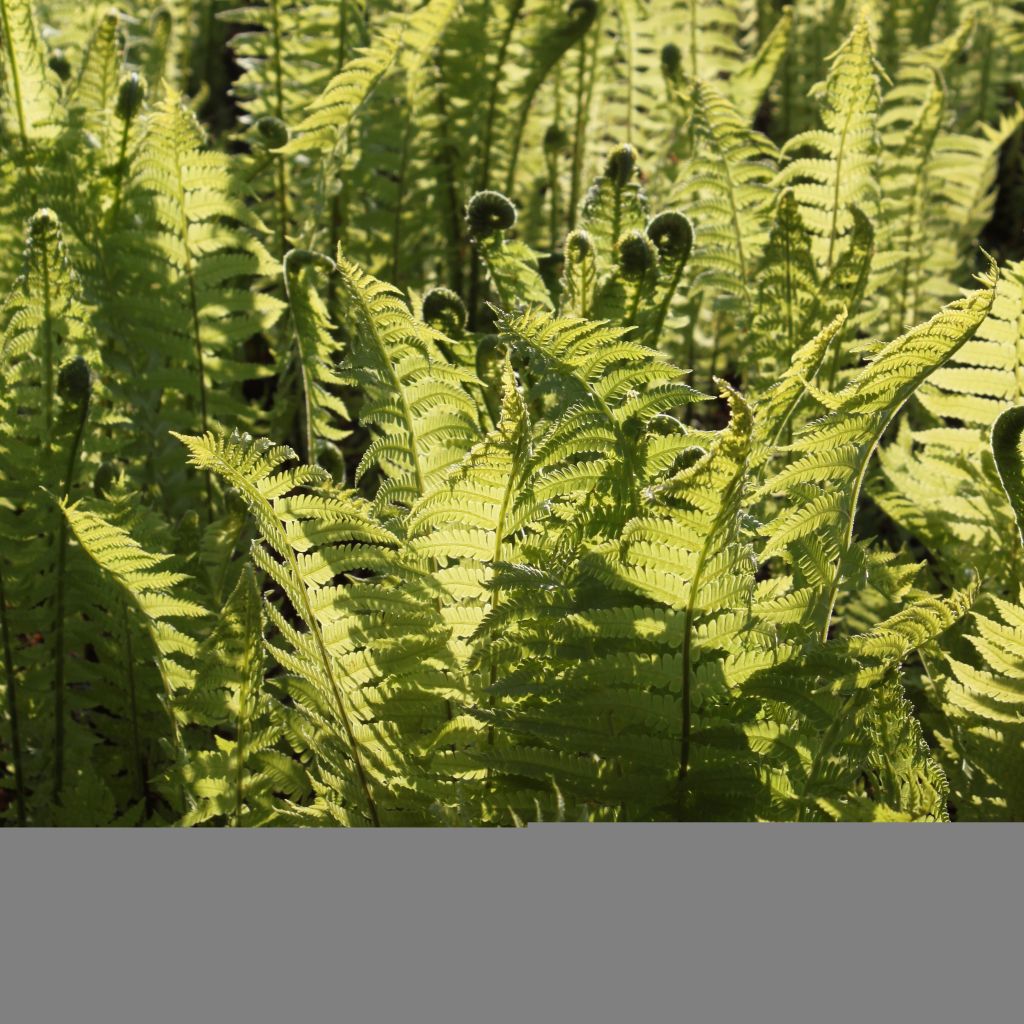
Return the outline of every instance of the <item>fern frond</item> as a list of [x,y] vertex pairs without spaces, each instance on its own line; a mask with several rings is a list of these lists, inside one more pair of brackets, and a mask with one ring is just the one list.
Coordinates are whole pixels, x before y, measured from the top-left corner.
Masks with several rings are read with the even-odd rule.
[[477,382],[474,374],[446,362],[437,345],[442,336],[414,319],[398,292],[362,271],[339,252],[337,264],[345,321],[351,330],[352,342],[344,373],[362,389],[365,398],[359,414],[361,422],[376,433],[356,472],[357,481],[374,465],[381,469],[387,478],[377,494],[381,505],[396,503],[410,505],[439,486],[449,468],[462,457],[479,435],[477,406],[468,390]]
[[[274,791],[285,792],[293,799],[307,792],[299,765],[274,749],[282,734],[270,696],[265,692],[262,600],[255,572],[250,565],[244,569],[215,626],[197,650],[195,684],[190,690],[176,694],[176,709],[183,719],[187,754],[183,772],[194,806],[183,818],[182,825],[195,825],[222,818],[235,827],[261,825],[272,817]],[[205,738],[201,745],[189,735],[197,733]],[[212,744],[204,735],[213,728]]]
[[995,276],[984,279],[985,287],[948,306],[929,322],[892,341],[830,401],[830,410],[819,420],[807,425],[788,448],[796,458],[786,473],[793,484],[782,484],[788,506],[765,530],[768,541],[761,557],[772,557],[788,550],[793,561],[799,562],[799,545],[808,538],[823,536],[833,554],[818,627],[826,638],[853,539],[853,525],[862,484],[868,464],[886,427],[923,380],[956,353],[984,322],[995,297]]
[[[729,93],[738,111],[749,123],[753,120],[763,102],[768,89],[778,74],[779,68],[786,56],[793,27],[793,11],[788,5],[783,10],[755,53],[742,64],[729,80]],[[709,78],[707,70],[701,67],[696,74]]]
[[694,220],[696,243],[693,261],[694,272],[702,272],[704,286],[718,302],[748,304],[756,260],[768,239],[768,213],[772,200],[771,182],[775,173],[776,149],[763,134],[749,129],[733,105],[706,82],[697,79],[690,87],[691,121],[695,137],[695,152],[673,194],[674,202],[683,207]]
[[280,148],[283,154],[313,151],[323,154],[332,152],[340,143],[345,129],[356,112],[391,66],[399,47],[400,37],[396,32],[382,35],[369,48],[352,60],[329,82],[320,96],[312,103],[309,113],[295,128],[295,137]]
[[295,339],[295,343],[288,372],[294,383],[296,395],[296,409],[303,454],[307,462],[314,463],[320,442],[341,442],[349,433],[336,424],[338,419],[348,420],[349,413],[337,390],[343,383],[335,368],[339,347],[331,333],[334,327],[323,302],[316,289],[316,268],[329,275],[335,271],[335,264],[329,258],[302,250],[292,250],[284,259],[284,276]]
[[[268,372],[243,358],[243,346],[255,336],[272,328],[284,305],[272,296],[250,287],[262,277],[277,274],[277,267],[256,235],[262,224],[242,202],[242,188],[228,155],[204,149],[199,125],[170,89],[147,122],[133,166],[133,177],[125,200],[120,231],[111,239],[106,257],[125,282],[110,302],[108,329],[118,340],[130,372],[143,375],[152,398],[135,395],[136,406],[147,409],[148,429],[161,445],[167,428],[190,425],[195,415],[203,428],[222,421],[251,422],[253,410],[241,399],[239,384]],[[142,219],[142,231],[126,220],[130,211]],[[155,418],[149,409],[160,407]]]
[[[831,269],[844,249],[844,239],[853,226],[851,209],[855,206],[872,215],[878,202],[875,162],[878,148],[877,127],[881,83],[873,49],[870,26],[865,9],[847,40],[832,57],[829,74],[822,90],[821,117],[823,130],[802,132],[787,141],[781,153],[789,159],[778,176],[779,185],[792,185],[805,221],[816,238],[816,259],[826,272]],[[800,158],[793,154],[807,149],[812,155]]]
[[38,25],[35,4],[30,0],[3,0],[0,4],[0,41],[2,45],[3,93],[6,98],[2,108],[5,134],[20,140],[27,161],[29,155],[27,150],[30,145],[55,139],[59,129],[58,102],[55,76],[47,67],[45,51]]
[[758,378],[771,379],[782,368],[788,366],[798,350],[814,331],[821,316],[823,298],[812,251],[811,236],[804,225],[794,193],[787,188],[777,199],[773,224],[757,276],[755,308],[752,326],[754,350],[751,357],[765,361],[756,368]]
[[[290,449],[236,435],[228,438],[180,436],[196,466],[216,473],[240,492],[262,537],[251,553],[255,563],[281,589],[301,628],[273,602],[265,608],[278,636],[268,649],[291,677],[290,693],[300,713],[288,726],[292,741],[310,753],[316,768],[309,781],[324,803],[322,811],[340,822],[378,824],[423,812],[416,787],[420,772],[415,763],[412,737],[443,714],[443,702],[436,697],[448,656],[444,634],[437,628],[435,596],[420,572],[404,563],[395,549],[398,537],[376,522],[370,504],[351,493],[333,490],[324,471],[314,467],[282,468],[296,456]],[[334,578],[368,571],[374,575],[339,587]],[[407,581],[401,589],[394,587],[395,578]]]

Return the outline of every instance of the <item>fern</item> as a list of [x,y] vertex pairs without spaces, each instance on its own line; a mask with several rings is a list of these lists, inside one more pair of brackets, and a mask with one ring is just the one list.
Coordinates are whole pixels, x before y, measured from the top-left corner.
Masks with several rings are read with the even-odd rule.
[[188,748],[183,773],[194,809],[182,818],[182,825],[189,826],[222,818],[235,827],[263,825],[273,818],[273,793],[280,790],[295,798],[309,791],[298,765],[275,749],[281,735],[280,714],[264,690],[265,674],[261,596],[256,576],[251,566],[244,571],[221,614],[217,625],[196,651],[195,685],[175,698],[175,709],[186,721],[183,736],[213,727],[212,745]]
[[0,9],[3,48],[4,92],[11,99],[4,106],[4,132],[19,140],[24,158],[28,160],[31,144],[52,140],[58,129],[58,107],[55,77],[48,71],[34,5],[28,0],[5,0]]
[[[165,567],[169,558],[168,554],[148,552],[122,527],[80,504],[71,505],[63,504],[62,510],[77,542],[109,580],[122,591],[142,621],[157,654],[164,691],[164,705],[170,717],[175,760],[181,762],[183,753],[181,733],[174,709],[177,690],[186,686],[196,648],[195,641],[175,625],[175,619],[190,619],[204,616],[207,612],[199,603],[172,591],[188,577]],[[130,633],[131,625],[124,627]],[[122,610],[115,607],[112,613]]]
[[378,504],[401,503],[408,505],[437,487],[447,470],[471,444],[477,432],[477,407],[467,389],[475,385],[474,375],[445,361],[438,348],[439,336],[415,320],[394,290],[365,274],[339,254],[338,269],[354,341],[346,367],[348,377],[362,389],[366,398],[359,415],[363,424],[373,427],[378,433],[365,452],[356,471],[356,479],[375,465],[388,477],[377,493]]
[[807,426],[788,448],[793,461],[765,487],[788,494],[792,505],[770,525],[762,558],[788,552],[793,564],[802,568],[814,597],[807,608],[823,639],[828,636],[844,575],[852,568],[851,559],[855,556],[854,521],[861,489],[870,460],[888,424],[922,381],[964,345],[984,321],[994,299],[995,277],[985,280],[986,287],[947,307],[929,322],[892,341],[838,393],[826,399],[827,414]]
[[[792,184],[806,222],[816,239],[816,258],[826,271],[831,269],[843,250],[843,240],[852,227],[852,207],[859,207],[870,216],[878,203],[877,184],[874,169],[877,150],[877,116],[880,99],[880,80],[872,46],[870,26],[865,12],[859,17],[853,32],[831,59],[831,67],[821,95],[822,130],[804,132],[788,140],[782,153],[790,158],[779,175],[779,184]],[[796,157],[792,154],[807,149],[814,156]]]
[[[241,201],[239,184],[226,155],[202,150],[199,126],[177,97],[169,93],[145,126],[122,215],[121,229],[114,237],[107,257],[129,286],[113,299],[114,321],[108,329],[120,340],[128,366],[147,377],[150,392],[137,402],[150,420],[153,434],[169,425],[179,425],[195,413],[204,429],[224,418],[246,418],[248,412],[237,396],[237,383],[260,375],[260,368],[241,359],[244,342],[273,325],[281,313],[281,303],[269,295],[247,289],[248,282],[276,271],[263,244],[251,233],[262,225]],[[129,212],[139,211],[146,229],[138,232],[128,221]]]
[[332,326],[326,309],[315,288],[314,267],[332,273],[336,269],[332,260],[306,251],[291,250],[285,258],[284,273],[295,338],[295,346],[288,371],[295,380],[296,410],[303,452],[307,461],[314,462],[320,442],[341,442],[348,434],[336,425],[337,418],[348,419],[347,409],[335,390],[343,383],[333,366],[337,346],[331,334]]
[[[436,612],[427,583],[416,584],[416,568],[404,566],[394,547],[398,538],[371,517],[369,505],[352,495],[330,490],[324,473],[314,468],[280,469],[294,455],[290,450],[237,437],[218,439],[208,434],[205,438],[182,438],[195,465],[218,473],[238,489],[257,525],[263,543],[253,549],[254,563],[279,585],[302,630],[295,628],[274,602],[265,606],[280,639],[270,641],[269,651],[295,679],[289,690],[299,713],[285,728],[308,747],[316,768],[309,781],[320,798],[320,814],[341,823],[379,825],[426,813],[415,784],[419,773],[412,745],[400,735],[443,707],[428,692],[443,683],[445,640],[428,626]],[[332,581],[339,575],[369,569],[376,577],[341,588]],[[406,577],[413,585],[396,592],[387,580]],[[411,689],[412,708],[403,707],[403,692]],[[395,704],[394,718],[385,717],[390,704]],[[413,687],[426,685],[427,691],[418,695]]]
[[767,211],[771,201],[770,185],[776,152],[768,139],[747,128],[734,107],[711,86],[696,81],[692,88],[692,114],[695,137],[695,152],[690,171],[674,197],[684,208],[690,195],[695,196],[691,214],[695,222],[696,245],[694,268],[705,272],[705,285],[713,294],[748,302],[753,268],[761,249],[767,241]]
[[[25,719],[37,737],[31,745],[50,754],[34,772],[19,750],[19,819],[27,820],[27,774],[50,774],[54,804],[58,804],[65,777],[67,669],[70,651],[68,620],[72,615],[68,577],[66,532],[55,516],[54,497],[67,497],[76,488],[90,449],[95,454],[92,375],[88,361],[97,362],[89,312],[82,302],[78,282],[68,260],[56,214],[44,208],[29,221],[24,273],[0,311],[3,330],[0,363],[4,384],[4,422],[0,447],[4,540],[3,587],[9,606],[4,608],[5,674],[12,719]],[[39,649],[32,649],[27,642],[43,620],[46,624]],[[28,710],[27,716],[15,707],[20,701]]]

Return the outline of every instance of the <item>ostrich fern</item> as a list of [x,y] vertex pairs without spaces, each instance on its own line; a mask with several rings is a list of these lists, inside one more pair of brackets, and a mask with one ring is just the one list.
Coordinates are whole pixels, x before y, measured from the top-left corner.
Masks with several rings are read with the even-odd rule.
[[1024,817],[1022,451],[1024,289],[1018,240],[1000,226],[1019,222],[1021,16],[1012,3],[714,0],[352,0],[75,4],[60,0],[0,0],[0,818],[9,825],[337,826],[520,825],[534,821],[768,820],[933,821]]

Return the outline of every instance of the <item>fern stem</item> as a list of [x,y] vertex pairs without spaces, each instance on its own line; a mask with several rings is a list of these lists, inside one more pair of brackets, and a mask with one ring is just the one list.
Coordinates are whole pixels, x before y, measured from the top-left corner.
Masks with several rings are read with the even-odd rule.
[[662,332],[670,310],[672,302],[675,297],[686,270],[686,262],[680,262],[663,299],[657,309],[652,327],[645,341],[651,348],[658,348]]
[[482,142],[482,164],[479,180],[479,187],[482,191],[490,187],[490,173],[493,150],[494,133],[497,119],[497,110],[507,53],[515,27],[526,0],[514,0],[500,40],[494,74],[490,84],[487,112]]
[[831,581],[820,631],[820,640],[827,643],[833,613],[837,600],[842,577],[842,566],[852,547],[855,521],[860,492],[873,454],[888,423],[888,419],[867,448],[853,486],[845,514],[846,520],[841,548],[836,563],[832,581]]
[[843,181],[843,167],[847,136],[851,114],[847,114],[843,124],[838,150],[835,159],[833,194],[830,214],[829,245],[825,268],[826,273],[832,269],[834,260],[835,249],[838,238],[838,221],[840,209],[840,194]]
[[613,247],[617,246],[620,239],[622,214],[622,188],[617,182],[613,190],[612,226],[611,237]]
[[52,321],[50,267],[48,251],[42,260],[43,300],[43,307],[45,314],[43,322],[44,380],[44,423],[43,452],[48,459],[52,456],[51,445],[53,427],[54,379],[54,338]]
[[279,156],[274,160],[275,166],[275,179],[278,208],[278,240],[279,258],[283,258],[288,248],[288,199],[287,174],[284,159]]
[[841,363],[843,345],[842,347],[843,335],[846,329],[845,325],[837,334],[834,340],[834,345],[828,378],[828,391],[834,391],[836,381]]
[[638,317],[640,300],[642,298],[644,281],[642,280],[636,283],[633,296],[628,315],[624,322],[625,324],[636,325]]
[[[515,472],[510,472],[507,478],[495,528],[495,542],[492,557],[492,565],[497,564],[501,559],[502,547],[506,530],[506,518],[511,504],[513,491],[517,477]],[[493,643],[489,671],[489,707],[494,707],[494,693],[497,682],[498,667],[493,652]],[[490,603],[490,614],[498,608],[501,595],[500,588],[495,588]],[[494,746],[495,730],[493,722],[488,726],[488,746]]]
[[398,177],[398,189],[399,197],[395,204],[392,231],[392,245],[390,282],[396,286],[400,286],[400,277],[399,270],[402,247],[403,209],[402,198],[405,193],[406,180],[408,175],[411,152],[410,138],[411,134],[411,124],[407,123],[402,132],[402,144]]
[[119,153],[114,181],[115,197],[106,220],[106,227],[108,232],[117,222],[124,193],[123,187],[127,169],[127,149],[130,125],[130,119],[125,119],[122,130],[119,146]]
[[283,69],[281,57],[282,47],[280,20],[280,0],[270,0],[272,63],[273,67],[275,114],[279,120],[285,121],[284,99],[283,92]]
[[7,683],[6,692],[10,724],[17,821],[19,826],[25,826],[27,819],[19,712],[10,630],[2,566],[0,566],[0,628],[2,635],[5,674]]
[[24,94],[18,65],[13,48],[13,36],[11,31],[7,0],[0,0],[0,18],[2,18],[2,28],[0,32],[6,52],[5,62],[10,73],[11,89],[17,114],[22,154],[21,167],[30,185],[30,197],[31,205],[34,209],[38,204],[36,197],[35,162],[32,158],[24,104]]
[[[54,705],[55,723],[54,746],[54,782],[53,799],[55,804],[59,803],[64,781],[65,725],[65,628],[66,560],[68,541],[68,522],[62,513],[58,530],[53,634],[54,640]],[[87,397],[81,404],[71,444],[61,497],[62,502],[67,501],[74,485],[89,404]]]
[[682,704],[680,758],[678,771],[679,793],[679,810],[681,818],[685,813],[686,781],[689,769],[691,749],[692,715],[693,654],[692,650],[693,626],[696,613],[696,604],[702,576],[708,560],[718,524],[716,523],[706,537],[689,585],[690,589],[683,629],[681,695]]
[[23,94],[18,65],[13,48],[13,36],[10,25],[7,0],[0,0],[0,14],[3,24],[2,36],[6,52],[6,64],[10,74],[11,88],[18,120],[19,131],[23,152],[26,158],[25,165],[29,166],[27,127],[25,115]]
[[137,698],[133,648],[131,637],[131,623],[129,618],[127,602],[122,599],[121,605],[125,652],[125,664],[128,686],[131,723],[133,773],[136,782],[139,799],[146,799],[145,783],[145,774],[142,761],[137,702]]
[[688,20],[689,36],[689,47],[690,63],[689,76],[691,80],[697,80],[700,74],[698,66],[699,62],[699,46],[698,5],[702,0],[689,0],[689,16]]
[[[459,205],[455,157],[456,147],[447,139],[447,129],[451,116],[446,103],[443,85],[437,91],[437,107],[440,118],[439,134],[443,137],[437,160],[439,190],[446,196],[448,221],[448,257],[450,282],[453,289],[462,296],[464,287],[464,254],[463,221]],[[436,64],[440,78],[444,80],[443,61],[438,57]],[[443,166],[443,179],[440,171]]]
[[[575,230],[582,187],[583,163],[585,151],[585,138],[590,101],[592,93],[598,43],[600,36],[600,23],[602,15],[599,13],[593,37],[593,54],[588,51],[586,34],[580,42],[576,99],[576,111],[569,210],[569,230]],[[588,75],[588,59],[593,56]]]
[[[979,108],[977,120],[983,123],[988,120],[989,100],[989,93],[991,88],[994,34],[990,24],[984,23],[979,32],[982,38],[982,45],[979,47],[980,51],[981,79],[979,91]],[[993,9],[996,4],[992,4]]]
[[720,316],[716,314],[712,318],[713,328],[713,340],[708,373],[709,389],[713,388],[717,369],[717,362],[721,344],[721,337],[723,328]]
[[[478,189],[483,190],[489,189],[495,124],[497,120],[497,109],[507,52],[515,26],[526,0],[514,0],[500,41],[494,74],[491,80],[481,151],[481,168],[478,180]],[[473,250],[468,309],[470,330],[477,330],[483,277],[483,259],[478,247]]]
[[550,198],[549,215],[550,249],[552,253],[557,252],[559,241],[560,199],[560,187],[558,167],[558,153],[549,154],[547,161],[548,169],[548,190]]
[[[235,806],[233,816],[233,827],[240,827],[244,805],[244,786],[246,730],[250,714],[250,703],[252,699],[250,685],[252,672],[251,661],[256,655],[256,650],[248,647],[244,658],[238,695],[238,712],[236,718],[235,777]],[[251,601],[247,601],[245,606],[248,611],[251,607]]]
[[[697,347],[696,330],[702,299],[702,292],[698,290],[695,296],[691,297],[687,305],[689,316],[689,322],[687,326],[686,351],[686,363],[684,368],[690,371],[693,379],[697,379],[698,370],[697,363]],[[694,403],[688,403],[685,410],[684,422],[687,426],[691,424],[694,416]]]
[[[283,87],[283,69],[281,56],[282,50],[280,19],[280,0],[271,0],[272,50],[272,58],[273,64],[275,115],[282,122],[286,120]],[[283,258],[287,245],[287,190],[285,166],[283,158],[279,156],[274,159],[279,223],[278,258]]]
[[[205,363],[201,340],[198,307],[194,277],[190,270],[188,282],[195,351],[198,374],[198,389],[202,429],[204,433],[208,430],[208,416],[206,386]],[[212,522],[213,518],[212,483],[207,473],[205,486],[206,506],[208,520]]]
[[[632,145],[634,138],[634,112],[636,89],[636,70],[634,65],[633,56],[635,42],[631,32],[625,39],[626,65],[626,105],[625,140],[628,145]],[[620,17],[620,30],[622,26],[622,21]],[[628,23],[632,28],[632,21]]]
[[[315,464],[315,441],[314,416],[309,371],[303,353],[297,325],[293,311],[290,315],[294,340],[294,360],[297,371],[299,387],[301,453],[305,462],[310,465]],[[292,310],[290,261],[299,250],[291,250],[283,259],[283,273],[286,301]]]

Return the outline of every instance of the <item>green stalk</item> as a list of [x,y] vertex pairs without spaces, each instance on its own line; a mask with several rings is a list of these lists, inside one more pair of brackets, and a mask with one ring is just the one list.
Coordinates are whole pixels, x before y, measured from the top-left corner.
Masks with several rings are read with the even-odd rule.
[[130,125],[130,121],[124,120],[119,147],[119,153],[114,181],[115,189],[115,197],[108,214],[106,227],[108,231],[116,222],[119,214],[124,192],[123,186],[127,167],[127,149]]
[[[457,177],[454,155],[455,146],[448,142],[447,129],[451,116],[445,101],[444,85],[437,90],[437,111],[440,116],[440,129],[441,145],[436,162],[438,169],[438,193],[444,195],[446,200],[448,225],[447,238],[447,252],[451,287],[462,296],[464,287],[464,271],[463,267],[465,243],[463,236],[463,223],[458,196]],[[444,81],[444,66],[439,54],[436,64],[440,78]]]
[[131,721],[132,751],[132,762],[139,799],[145,799],[145,774],[143,768],[139,730],[133,648],[131,640],[131,626],[127,603],[122,599],[121,606],[124,635],[125,652]]
[[[500,42],[494,74],[491,80],[481,151],[481,169],[478,181],[478,190],[487,190],[490,185],[491,165],[498,104],[506,57],[513,33],[526,0],[514,0]],[[468,309],[470,331],[478,327],[478,311],[482,286],[482,258],[478,249],[474,249],[472,260]]]
[[650,336],[645,340],[650,347],[657,349],[672,302],[675,297],[686,270],[686,261],[680,261],[665,296],[658,309]]
[[[587,115],[590,109],[596,70],[597,52],[600,40],[600,30],[601,14],[595,23],[597,29],[592,33],[593,45],[592,51],[588,51],[586,35],[580,43],[576,100],[576,114],[570,198],[569,219],[569,231],[576,227],[577,214],[582,188],[583,163],[585,154],[585,137],[587,126]],[[592,59],[588,69],[588,57]]]
[[[55,604],[54,609],[54,689],[55,701],[54,782],[53,799],[55,804],[59,803],[64,780],[65,728],[65,634],[66,560],[68,541],[68,526],[66,517],[61,515],[58,531]],[[89,404],[88,395],[81,404],[77,423],[73,434],[61,496],[62,503],[67,501],[74,485]]]
[[399,286],[400,282],[400,260],[402,251],[403,205],[402,199],[405,194],[405,187],[411,159],[411,124],[407,123],[402,131],[402,142],[399,172],[399,198],[396,202],[393,220],[392,233],[391,271],[389,279],[392,284]]

